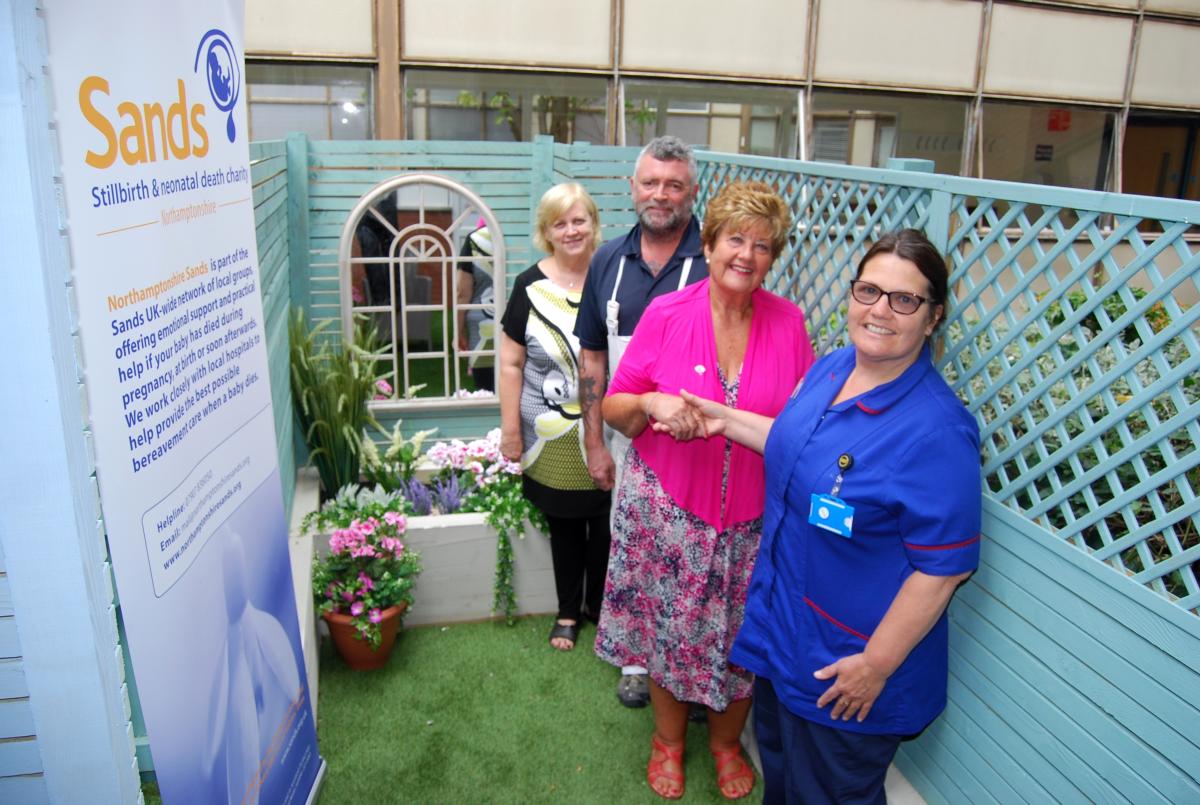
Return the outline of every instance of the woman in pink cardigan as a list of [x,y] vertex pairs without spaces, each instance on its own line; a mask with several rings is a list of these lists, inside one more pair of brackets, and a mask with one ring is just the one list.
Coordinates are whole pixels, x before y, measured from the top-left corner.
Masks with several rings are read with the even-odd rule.
[[792,219],[784,201],[762,182],[729,183],[708,204],[702,234],[710,278],[650,303],[612,380],[602,409],[605,422],[633,439],[616,502],[613,545],[595,649],[601,658],[618,666],[637,664],[648,668],[655,725],[647,777],[652,789],[664,798],[676,799],[684,793],[683,757],[689,702],[709,707],[709,741],[721,793],[732,800],[752,790],[754,774],[740,752],[739,738],[749,710],[753,675],[728,663],[728,652],[742,621],[748,581],[759,545],[764,499],[762,456],[723,438],[704,439],[698,415],[678,396],[681,389],[739,408],[770,416],[778,414],[814,358],[802,314],[793,303],[760,288],[767,273],[787,242]]

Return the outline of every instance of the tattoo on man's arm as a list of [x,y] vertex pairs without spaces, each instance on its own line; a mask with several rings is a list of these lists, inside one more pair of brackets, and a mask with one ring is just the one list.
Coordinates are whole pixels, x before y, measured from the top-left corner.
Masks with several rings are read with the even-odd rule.
[[588,411],[599,399],[600,396],[596,389],[597,383],[595,378],[586,376],[581,378],[581,404],[584,411]]

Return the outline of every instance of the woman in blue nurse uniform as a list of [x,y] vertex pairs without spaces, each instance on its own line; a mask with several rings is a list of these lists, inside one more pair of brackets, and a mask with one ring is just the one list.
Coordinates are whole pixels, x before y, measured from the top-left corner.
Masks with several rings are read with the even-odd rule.
[[763,764],[765,803],[885,803],[883,778],[901,740],[919,733],[945,708],[947,675],[947,603],[978,564],[981,498],[978,425],[932,365],[929,340],[944,318],[948,274],[941,254],[917,230],[903,230],[875,242],[859,265],[849,298],[848,327],[851,345],[819,359],[776,420],[684,395],[703,415],[707,435],[720,434],[764,453],[766,500],[761,548],[750,584],[744,619],[729,660],[755,673],[755,729]]

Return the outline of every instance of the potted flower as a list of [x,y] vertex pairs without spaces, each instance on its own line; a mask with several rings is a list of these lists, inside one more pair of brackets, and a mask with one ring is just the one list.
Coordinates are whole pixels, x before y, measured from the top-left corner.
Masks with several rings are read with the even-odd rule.
[[318,529],[329,534],[328,553],[321,552],[314,560],[313,588],[317,611],[327,622],[336,647],[349,666],[360,669],[378,668],[386,664],[402,617],[413,601],[411,592],[414,580],[421,570],[420,555],[407,548],[403,540],[407,523],[404,497],[378,488],[356,490],[346,486],[320,509],[305,518],[305,530]]

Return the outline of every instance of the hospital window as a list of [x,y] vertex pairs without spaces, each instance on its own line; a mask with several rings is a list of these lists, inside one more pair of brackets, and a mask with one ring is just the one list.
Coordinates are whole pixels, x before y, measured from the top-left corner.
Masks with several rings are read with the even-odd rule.
[[405,109],[408,137],[420,140],[528,141],[539,135],[550,135],[558,142],[584,141],[603,144],[606,136],[607,79],[601,78],[557,75],[431,70],[405,70]]
[[246,65],[246,76],[250,140],[255,141],[285,138],[290,132],[303,132],[313,139],[328,140],[355,140],[372,139],[374,135],[372,85],[373,74],[371,68],[344,66],[320,66],[251,63]]

